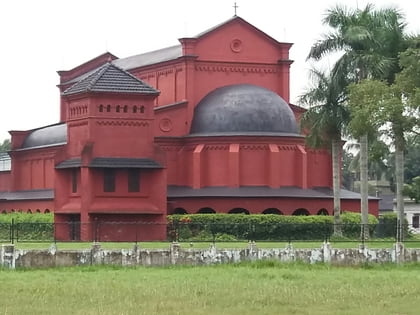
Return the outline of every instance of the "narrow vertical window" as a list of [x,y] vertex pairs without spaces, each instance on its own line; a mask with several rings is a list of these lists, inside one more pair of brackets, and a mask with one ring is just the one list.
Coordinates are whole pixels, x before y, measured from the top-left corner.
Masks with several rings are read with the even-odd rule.
[[111,105],[107,105],[107,112],[110,112],[111,110]]
[[104,188],[103,186],[104,192],[115,192],[115,170],[113,169],[104,169]]
[[128,169],[128,191],[131,192],[139,192],[140,190],[140,174],[139,169]]
[[143,113],[144,113],[145,107],[143,106],[140,107],[140,112]]
[[137,106],[133,106],[133,113],[137,113]]
[[120,107],[121,109],[120,105],[117,105],[116,108],[116,112],[120,112]]
[[78,178],[77,173],[78,175],[78,170],[76,169],[72,169],[71,174],[71,181],[72,189],[72,193],[76,193],[78,188]]
[[123,110],[124,113],[127,113],[128,109],[128,106],[126,105],[124,105]]

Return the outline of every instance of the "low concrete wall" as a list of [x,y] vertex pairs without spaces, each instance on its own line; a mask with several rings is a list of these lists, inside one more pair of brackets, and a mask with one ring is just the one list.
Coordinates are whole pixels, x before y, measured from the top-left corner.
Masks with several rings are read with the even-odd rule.
[[247,249],[218,249],[213,244],[207,249],[181,249],[178,243],[172,243],[169,249],[142,249],[136,244],[133,249],[109,250],[102,249],[100,244],[93,244],[91,249],[85,250],[58,250],[53,244],[49,250],[27,250],[15,249],[14,245],[2,245],[0,255],[0,266],[7,268],[16,268],[72,266],[85,265],[110,264],[126,266],[158,266],[182,264],[187,265],[203,265],[225,263],[233,263],[245,261],[266,260],[276,260],[284,262],[302,261],[308,263],[328,263],[336,265],[358,265],[368,263],[393,263],[420,262],[420,249],[408,249],[398,242],[392,249],[371,249],[361,246],[357,249],[337,249],[331,248],[330,243],[325,243],[320,249],[296,249],[290,245],[285,248],[261,249],[254,243],[250,243]]

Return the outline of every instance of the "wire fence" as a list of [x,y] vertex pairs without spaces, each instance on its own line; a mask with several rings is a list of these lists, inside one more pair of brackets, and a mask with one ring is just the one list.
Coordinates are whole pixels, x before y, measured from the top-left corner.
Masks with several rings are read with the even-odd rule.
[[419,228],[408,224],[374,224],[370,225],[352,224],[335,225],[331,223],[288,223],[266,224],[210,223],[206,224],[178,222],[163,223],[159,222],[99,222],[85,223],[75,222],[53,223],[39,223],[17,222],[13,221],[9,223],[0,223],[0,242],[4,243],[27,242],[87,241],[96,242],[114,242],[169,241],[192,242],[223,242],[254,241],[297,242],[314,241],[357,242],[394,241],[407,242],[420,240]]

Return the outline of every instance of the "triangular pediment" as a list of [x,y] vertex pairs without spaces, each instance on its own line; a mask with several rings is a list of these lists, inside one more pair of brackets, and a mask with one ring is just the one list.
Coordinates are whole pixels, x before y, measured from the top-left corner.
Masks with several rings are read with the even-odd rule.
[[192,38],[184,38],[180,40],[184,47],[184,52],[197,56],[197,60],[210,61],[228,61],[254,63],[266,63],[277,64],[279,60],[288,60],[289,56],[289,50],[292,44],[280,42],[276,40],[240,17],[236,16],[225,22],[203,32]]

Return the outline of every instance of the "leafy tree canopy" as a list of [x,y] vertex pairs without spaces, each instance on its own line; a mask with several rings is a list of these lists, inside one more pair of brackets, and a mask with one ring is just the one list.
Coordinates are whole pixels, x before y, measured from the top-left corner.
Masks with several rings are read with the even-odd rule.
[[0,143],[0,152],[6,152],[10,150],[11,146],[11,144],[10,139],[6,139],[6,141],[5,139],[1,145]]

